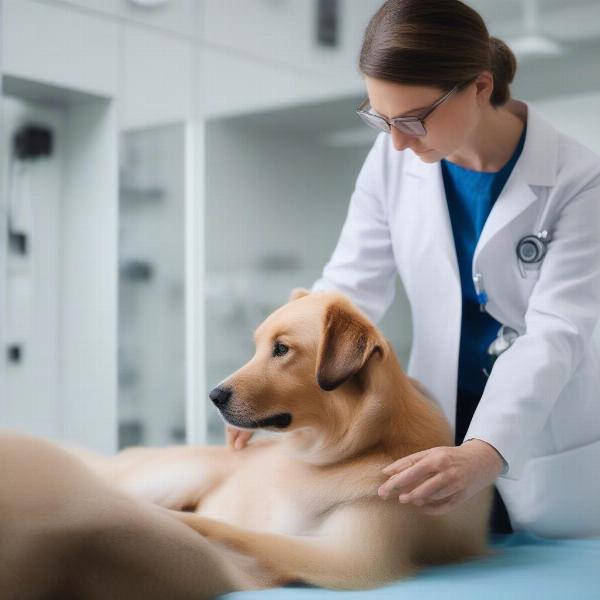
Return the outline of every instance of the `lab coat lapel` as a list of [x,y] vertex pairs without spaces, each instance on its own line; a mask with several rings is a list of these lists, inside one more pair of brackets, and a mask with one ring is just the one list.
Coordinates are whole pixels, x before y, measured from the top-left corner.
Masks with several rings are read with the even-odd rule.
[[[418,231],[427,232],[428,237],[435,240],[435,249],[443,255],[443,259],[447,263],[454,278],[454,284],[460,288],[460,277],[454,240],[441,169],[440,163],[427,164],[421,161],[415,155],[406,171],[415,178],[411,182],[412,186],[409,191],[409,196],[416,198],[417,206],[421,209],[422,218],[427,222],[415,223]],[[440,257],[436,256],[436,260]]]
[[[406,193],[411,199],[411,222],[404,224],[410,229],[411,255],[421,257],[419,264],[411,265],[411,269],[418,269],[422,283],[413,297],[413,311],[422,324],[421,332],[411,354],[408,371],[412,376],[425,383],[439,401],[443,411],[451,425],[455,427],[456,393],[460,331],[462,313],[460,277],[453,235],[441,170],[439,163],[427,164],[413,155],[407,167],[408,179]],[[438,348],[444,348],[443,356],[434,357]]]
[[522,167],[517,163],[499,196],[495,202],[485,222],[473,255],[473,265],[477,265],[477,259],[483,247],[503,228],[527,208],[537,197],[525,178]]

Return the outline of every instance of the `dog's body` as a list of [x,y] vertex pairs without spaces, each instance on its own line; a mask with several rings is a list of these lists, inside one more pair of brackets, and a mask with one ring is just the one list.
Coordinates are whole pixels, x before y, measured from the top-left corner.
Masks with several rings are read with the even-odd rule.
[[487,539],[492,487],[488,487],[444,515],[427,515],[415,506],[401,505],[395,496],[385,501],[377,495],[378,488],[387,478],[380,470],[399,458],[433,447],[454,445],[451,429],[439,407],[403,372],[389,343],[358,309],[342,294],[295,291],[291,301],[270,316],[256,331],[257,352],[252,360],[210,393],[226,422],[241,428],[263,427],[279,433],[271,438],[252,441],[241,451],[223,447],[130,448],[110,458],[83,451],[77,454],[108,485],[163,507],[165,513],[189,526],[207,539],[232,574],[230,589],[258,589],[299,581],[325,587],[348,589],[372,587],[410,575],[423,566],[486,556],[488,552]]
[[[343,588],[369,587],[406,576],[422,566],[485,555],[492,488],[485,489],[444,516],[428,516],[413,506],[400,505],[395,497],[384,502],[376,490],[387,478],[380,470],[398,458],[432,447],[454,445],[451,430],[442,412],[419,385],[405,376],[390,346],[358,310],[340,294],[312,294],[293,299],[262,325],[263,337],[284,325],[290,338],[299,318],[305,340],[293,342],[318,354],[322,380],[346,376],[341,383],[326,381],[322,398],[303,397],[306,406],[294,407],[296,392],[289,380],[299,378],[301,384],[315,387],[315,364],[308,360],[304,372],[270,374],[287,395],[282,401],[282,390],[264,390],[265,355],[260,354],[221,385],[230,385],[241,403],[224,416],[231,422],[247,417],[242,412],[263,415],[276,409],[292,413],[292,424],[273,438],[254,441],[241,451],[213,447],[128,450],[99,467],[109,480],[131,493],[180,512],[175,516],[212,540],[258,562],[253,574],[259,587],[299,580],[326,587]],[[348,373],[325,373],[324,361],[339,357],[345,342],[355,348],[354,334],[364,335],[365,353]],[[320,435],[314,435],[311,419],[322,420]],[[248,569],[250,564],[242,560],[239,567]],[[350,366],[333,364],[334,370]],[[305,321],[312,316],[312,330]]]

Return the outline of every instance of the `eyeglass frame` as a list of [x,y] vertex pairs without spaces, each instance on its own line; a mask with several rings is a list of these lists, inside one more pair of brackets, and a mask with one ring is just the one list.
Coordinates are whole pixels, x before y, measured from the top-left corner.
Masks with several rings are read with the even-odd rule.
[[[392,117],[389,121],[380,115],[362,109],[370,102],[368,97],[362,102],[355,111],[367,125],[380,130],[391,134],[391,127],[395,127],[394,122],[419,122],[423,130],[422,134],[411,133],[404,131],[400,132],[413,137],[421,137],[425,136],[427,132],[424,121],[438,107],[469,81],[462,84],[457,84],[449,91],[431,105],[416,115],[412,115]],[[377,127],[362,117],[363,114],[371,117],[375,117],[384,122],[387,126],[387,131]]]

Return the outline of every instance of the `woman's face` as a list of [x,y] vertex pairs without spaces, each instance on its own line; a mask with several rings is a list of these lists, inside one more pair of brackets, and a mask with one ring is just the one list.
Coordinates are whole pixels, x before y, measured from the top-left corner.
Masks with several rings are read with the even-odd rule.
[[[405,134],[392,127],[391,132],[394,146],[397,150],[412,149],[425,163],[436,162],[458,150],[469,137],[475,128],[480,118],[484,100],[489,101],[491,78],[488,74],[484,73],[475,81],[462,90],[452,95],[434,110],[424,121],[426,132],[426,136],[416,137]],[[395,83],[365,76],[365,81],[372,111],[390,120],[392,117],[417,115],[444,95],[445,91],[431,86],[409,85]]]

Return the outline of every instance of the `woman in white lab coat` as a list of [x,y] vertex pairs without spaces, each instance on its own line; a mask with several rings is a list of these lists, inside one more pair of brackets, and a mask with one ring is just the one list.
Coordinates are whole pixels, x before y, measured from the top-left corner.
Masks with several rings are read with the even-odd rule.
[[500,533],[522,530],[549,537],[600,536],[600,361],[593,335],[600,313],[600,157],[543,120],[528,104],[510,99],[509,84],[515,75],[516,61],[508,46],[490,35],[480,15],[458,0],[389,0],[373,17],[366,32],[359,62],[369,96],[358,111],[366,122],[381,130],[360,172],[336,249],[311,291],[337,289],[347,294],[377,323],[393,301],[396,274],[400,275],[412,310],[413,342],[407,371],[436,397],[455,430],[457,446],[432,449],[397,460],[389,468],[390,479],[378,490],[381,495],[395,494],[433,514],[445,513],[487,485],[496,484],[490,531]]
[[[374,15],[367,29],[359,61],[369,96],[357,111],[366,122],[381,130],[360,172],[337,247],[311,291],[337,289],[347,294],[377,323],[393,301],[396,275],[400,275],[412,312],[413,340],[407,373],[421,382],[438,401],[454,429],[456,447],[436,448],[400,459],[389,466],[390,479],[380,487],[379,495],[395,494],[433,514],[444,513],[490,484],[496,484],[490,524],[493,534],[522,530],[548,537],[600,536],[600,357],[593,334],[600,315],[600,157],[541,118],[529,104],[511,99],[509,90],[517,65],[510,48],[490,35],[480,15],[458,0],[390,0]],[[241,448],[252,432],[228,432],[229,442]]]

